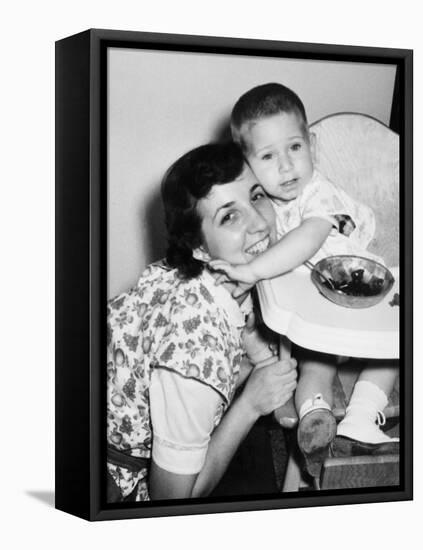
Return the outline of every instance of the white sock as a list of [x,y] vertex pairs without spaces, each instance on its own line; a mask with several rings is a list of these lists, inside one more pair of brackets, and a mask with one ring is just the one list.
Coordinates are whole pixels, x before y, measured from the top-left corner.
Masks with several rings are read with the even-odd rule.
[[337,435],[348,437],[362,442],[375,444],[393,442],[399,441],[399,438],[390,438],[378,427],[385,424],[385,418],[383,411],[388,402],[387,396],[378,386],[371,382],[367,381],[359,381],[355,385],[349,404],[346,410],[346,416],[339,424],[337,430]]
[[313,410],[320,409],[326,409],[331,411],[331,407],[323,398],[322,394],[317,394],[312,398],[308,399],[304,402],[300,408],[299,417],[300,421],[305,415]]

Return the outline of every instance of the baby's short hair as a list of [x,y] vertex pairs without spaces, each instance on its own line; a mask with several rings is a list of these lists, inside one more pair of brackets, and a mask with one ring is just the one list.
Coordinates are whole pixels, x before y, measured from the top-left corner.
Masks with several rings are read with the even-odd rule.
[[308,127],[306,114],[304,106],[301,100],[297,94],[287,87],[278,83],[267,83],[251,89],[240,97],[233,108],[231,116],[231,130],[234,141],[240,144],[243,149],[246,147],[241,133],[242,126],[247,123],[256,121],[262,118],[282,113],[295,113],[300,117],[304,127],[304,131],[307,132]]

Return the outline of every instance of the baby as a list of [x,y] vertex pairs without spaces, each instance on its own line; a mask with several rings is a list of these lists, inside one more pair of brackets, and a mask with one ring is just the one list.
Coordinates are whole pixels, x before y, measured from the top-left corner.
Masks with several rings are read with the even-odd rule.
[[[351,254],[370,257],[379,262],[383,261],[365,250],[375,234],[375,219],[372,210],[352,199],[346,192],[319,173],[315,167],[315,137],[309,131],[305,110],[302,101],[294,92],[281,84],[272,83],[254,87],[242,96],[234,106],[231,119],[231,127],[234,140],[240,144],[246,159],[258,180],[273,202],[277,217],[278,229],[278,241],[247,264],[232,265],[220,260],[210,262],[211,268],[222,271],[233,280],[251,285],[261,280],[278,276],[298,267],[307,261],[316,262],[324,257],[337,254]],[[344,419],[337,428],[332,411],[333,400],[332,387],[337,368],[337,357],[300,349],[300,375],[295,397],[295,404],[299,419],[298,441],[310,473],[316,475],[332,441],[337,434],[359,446],[370,448],[389,445],[395,442],[379,429],[381,413],[393,388],[397,374],[397,365],[393,363],[370,367],[363,370],[356,384]]]

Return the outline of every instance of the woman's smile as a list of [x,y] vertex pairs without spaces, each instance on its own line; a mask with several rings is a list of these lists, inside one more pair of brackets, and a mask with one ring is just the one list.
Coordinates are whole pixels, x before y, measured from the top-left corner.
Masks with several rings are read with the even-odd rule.
[[260,254],[269,248],[270,244],[270,238],[271,237],[267,236],[265,238],[259,241],[252,246],[245,250],[245,252],[253,256]]

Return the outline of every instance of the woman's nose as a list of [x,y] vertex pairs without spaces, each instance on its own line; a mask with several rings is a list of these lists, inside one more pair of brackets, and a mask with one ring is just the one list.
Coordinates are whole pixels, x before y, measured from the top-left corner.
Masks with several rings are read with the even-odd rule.
[[260,232],[261,231],[265,231],[268,227],[267,221],[258,210],[253,207],[249,218],[249,224],[248,228],[250,233]]

